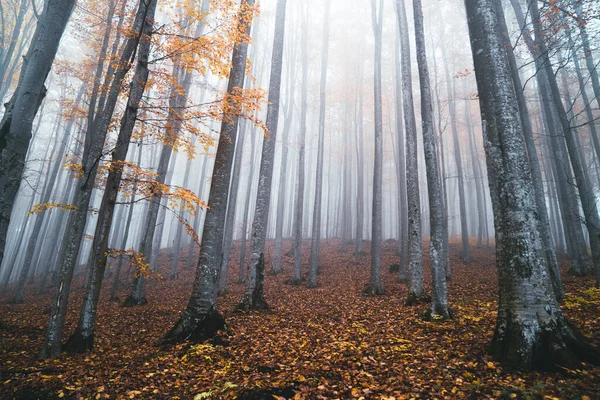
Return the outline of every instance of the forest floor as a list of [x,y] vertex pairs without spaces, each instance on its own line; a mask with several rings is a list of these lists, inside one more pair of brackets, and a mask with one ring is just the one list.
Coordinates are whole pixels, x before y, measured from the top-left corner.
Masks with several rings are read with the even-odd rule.
[[[178,280],[152,282],[148,287],[149,305],[126,309],[108,299],[108,283],[104,288],[98,313],[97,333],[94,352],[83,355],[64,354],[55,361],[37,359],[48,317],[47,311],[54,289],[41,296],[33,296],[34,286],[28,287],[25,305],[9,305],[7,293],[0,300],[0,398],[35,399],[181,398],[186,399],[284,399],[293,397],[311,399],[505,398],[530,399],[600,399],[600,367],[549,373],[511,373],[492,361],[485,351],[492,338],[497,308],[497,276],[493,248],[472,248],[473,263],[465,264],[460,261],[458,243],[451,245],[453,278],[449,285],[449,299],[455,319],[446,323],[428,322],[421,319],[427,306],[405,307],[406,289],[388,269],[397,260],[394,243],[386,242],[383,261],[385,294],[377,297],[366,296],[362,291],[369,278],[368,242],[364,247],[367,251],[359,264],[354,264],[351,246],[342,254],[339,240],[321,246],[322,272],[316,290],[283,283],[291,277],[292,260],[286,258],[284,273],[266,277],[265,292],[271,310],[262,312],[233,312],[244,287],[236,283],[237,266],[230,268],[230,292],[219,301],[230,329],[226,345],[186,344],[162,348],[154,346],[177,320],[189,297],[194,271],[184,271]],[[589,279],[564,276],[568,297],[563,307],[567,316],[595,345],[600,346],[600,293]],[[74,287],[67,323],[67,335],[74,329],[83,294],[81,275]],[[169,277],[166,256],[163,275]],[[267,260],[271,260],[272,246],[269,242]],[[429,286],[430,272],[427,266],[425,277]],[[127,285],[120,292],[124,298]],[[308,242],[304,254],[308,256]]]

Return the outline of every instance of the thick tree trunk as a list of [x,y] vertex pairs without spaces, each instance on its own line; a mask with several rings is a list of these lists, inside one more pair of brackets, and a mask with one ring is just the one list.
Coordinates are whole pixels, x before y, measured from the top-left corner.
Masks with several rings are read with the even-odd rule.
[[307,285],[309,287],[317,287],[317,276],[319,263],[321,228],[322,200],[324,145],[326,117],[326,98],[327,70],[329,51],[329,43],[330,27],[329,20],[330,16],[331,0],[326,0],[325,7],[322,40],[323,46],[321,64],[320,96],[318,144],[316,170],[315,193],[311,242],[311,248],[309,270],[309,275]]
[[[518,68],[512,47],[507,47],[506,55],[511,69],[511,75],[519,108],[519,115],[528,156],[531,169],[532,181],[535,191],[535,198],[538,215],[540,222],[540,233],[544,246],[548,268],[550,273],[554,291],[558,301],[562,300],[565,294],[562,285],[559,266],[550,234],[550,226],[549,222],[542,176],[534,140],[532,127],[526,100],[524,94]],[[505,43],[510,43],[508,32],[502,7],[499,2],[496,9],[500,26],[502,37]]]
[[[163,339],[161,343],[171,343],[189,340],[196,341],[201,341],[213,336],[224,327],[224,320],[217,310],[217,301],[218,281],[227,199],[235,147],[238,118],[235,114],[223,118],[213,172],[202,242],[200,249],[200,257],[197,268],[192,294],[183,315]],[[232,56],[232,64],[227,91],[230,94],[244,87],[248,43],[244,41],[235,45]],[[254,0],[242,0],[240,5],[238,30],[249,36],[254,3]],[[235,101],[229,97],[230,102]],[[230,105],[235,108],[235,104]]]
[[551,368],[554,364],[576,369],[580,360],[584,360],[600,363],[600,352],[587,345],[567,323],[556,300],[549,277],[543,242],[540,235],[535,200],[535,190],[532,182],[526,148],[523,137],[516,96],[505,51],[506,46],[500,35],[498,17],[493,0],[465,0],[471,43],[480,98],[489,181],[494,211],[500,291],[498,317],[491,350],[495,359],[510,367],[527,370],[538,368]]
[[402,74],[402,87],[406,141],[407,196],[408,206],[408,233],[409,247],[407,271],[408,289],[407,306],[428,301],[424,286],[423,276],[422,253],[421,211],[420,204],[418,169],[417,133],[412,88],[412,80],[408,23],[404,0],[396,0],[396,9],[400,31]]
[[434,320],[445,320],[453,317],[448,306],[446,280],[446,265],[447,259],[444,255],[444,240],[448,236],[444,222],[444,206],[439,165],[437,158],[436,139],[434,132],[433,107],[432,102],[424,32],[424,26],[421,0],[413,0],[415,27],[416,50],[419,72],[421,95],[422,132],[426,166],[430,216],[430,254],[432,273],[432,300],[431,307],[428,317]]
[[277,136],[283,57],[285,30],[285,21],[287,0],[278,0],[277,5],[269,91],[266,125],[268,130],[268,135],[263,142],[262,155],[259,173],[259,181],[252,232],[251,253],[247,271],[245,292],[238,306],[241,309],[264,309],[269,308],[264,298],[264,253],[270,204],[276,140]]

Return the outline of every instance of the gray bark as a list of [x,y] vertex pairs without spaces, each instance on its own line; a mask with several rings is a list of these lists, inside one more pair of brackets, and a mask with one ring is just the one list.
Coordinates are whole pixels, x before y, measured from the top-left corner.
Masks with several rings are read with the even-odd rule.
[[[59,354],[70,289],[74,270],[79,256],[80,246],[85,230],[89,204],[91,199],[96,175],[105,140],[121,88],[122,81],[131,67],[130,61],[139,44],[139,37],[148,7],[145,3],[141,0],[131,30],[137,34],[130,37],[122,51],[118,66],[115,71],[105,107],[98,112],[93,124],[89,125],[85,137],[83,156],[83,175],[78,184],[75,202],[75,210],[69,216],[61,250],[61,256],[58,263],[56,292],[52,306],[45,341],[40,354],[40,358],[55,358]],[[99,80],[103,70],[104,60],[102,53],[107,47],[103,44],[95,76],[95,82]]]
[[278,128],[279,110],[285,31],[285,21],[287,0],[278,0],[277,5],[274,37],[266,123],[268,135],[263,142],[262,155],[259,173],[259,180],[254,219],[253,223],[250,261],[247,270],[245,291],[238,307],[242,309],[264,309],[269,307],[264,298],[264,251],[270,205],[274,164],[275,148]]
[[298,160],[298,166],[295,191],[295,202],[293,227],[294,231],[294,268],[292,277],[290,283],[295,284],[299,284],[302,279],[302,258],[303,228],[304,197],[305,179],[305,154],[308,105],[308,37],[308,13],[306,12],[304,16],[304,21],[302,29],[301,47],[302,57],[301,101],[300,122],[300,127],[298,141],[299,151]]
[[[565,294],[562,285],[559,266],[550,234],[550,227],[543,184],[542,176],[536,149],[527,103],[523,92],[523,88],[519,74],[518,68],[512,47],[507,46],[506,54],[511,70],[511,75],[519,108],[519,115],[531,170],[532,181],[535,191],[535,198],[540,224],[540,233],[544,246],[547,264],[550,274],[554,291],[558,301],[562,300]],[[501,4],[497,4],[497,13],[503,40],[507,43],[510,43],[503,11]]]
[[323,49],[322,49],[319,110],[319,127],[315,189],[315,197],[313,211],[313,220],[311,242],[311,249],[307,287],[317,287],[317,276],[319,265],[320,242],[321,230],[322,208],[322,199],[324,146],[326,110],[326,96],[327,70],[329,51],[329,39],[330,31],[329,24],[331,0],[326,0],[325,7],[322,37]]
[[398,203],[398,234],[399,242],[400,262],[399,281],[406,281],[406,270],[408,250],[408,222],[406,170],[405,143],[403,123],[402,83],[402,74],[400,56],[399,29],[396,34],[395,49],[394,48],[395,58],[395,92],[396,108],[395,112],[396,118],[397,144],[397,165]]
[[444,242],[448,235],[444,222],[444,206],[439,165],[437,160],[436,141],[434,130],[433,109],[425,41],[423,16],[421,0],[413,0],[415,27],[416,50],[419,72],[421,95],[422,132],[425,157],[430,216],[430,256],[432,272],[432,299],[430,311],[428,315],[432,320],[446,320],[452,316],[448,306],[446,279],[446,265],[447,259],[444,252]]
[[41,103],[45,97],[46,89],[44,85],[53,63],[60,41],[69,19],[75,3],[75,0],[48,0],[40,17],[28,52],[24,59],[18,85],[10,101],[5,105],[6,111],[0,123],[0,264],[3,257],[11,214],[15,199],[18,192],[25,165],[26,155],[32,135],[33,122]]
[[366,291],[372,295],[378,295],[383,293],[383,286],[381,280],[381,260],[382,238],[382,212],[383,206],[382,201],[383,179],[383,128],[381,60],[382,54],[383,10],[383,0],[379,0],[379,8],[376,0],[372,0],[371,5],[372,25],[375,39],[374,70],[374,137],[375,135],[374,152],[373,196],[372,211],[371,265],[370,283]]
[[409,37],[408,32],[408,23],[404,0],[396,0],[396,8],[400,32],[402,75],[402,87],[406,141],[407,198],[408,210],[408,234],[409,246],[407,272],[408,288],[408,295],[406,303],[410,305],[427,301],[427,297],[423,281],[421,215],[419,191],[418,164],[417,133],[412,88],[412,80]]
[[[203,230],[203,237],[200,249],[200,255],[190,300],[182,316],[172,329],[167,333],[162,342],[167,343],[191,340],[203,340],[216,334],[216,332],[224,327],[224,320],[217,310],[217,301],[218,279],[226,209],[235,146],[238,121],[238,115],[229,115],[230,121],[223,117],[213,172],[205,224]],[[229,77],[227,92],[231,93],[244,87],[244,83],[248,43],[244,41],[235,45],[232,56],[232,65]],[[251,23],[250,18],[240,18],[238,25],[239,31],[249,35]],[[241,0],[240,15],[248,15],[249,10],[254,4],[254,0]]]
[[484,139],[496,231],[497,257],[500,291],[497,323],[491,349],[494,358],[509,367],[520,369],[548,368],[556,364],[571,368],[578,368],[580,359],[600,364],[600,352],[587,345],[567,323],[555,298],[549,276],[543,243],[539,231],[535,196],[516,98],[505,50],[505,44],[499,32],[498,18],[493,0],[465,0],[468,22],[484,127]]

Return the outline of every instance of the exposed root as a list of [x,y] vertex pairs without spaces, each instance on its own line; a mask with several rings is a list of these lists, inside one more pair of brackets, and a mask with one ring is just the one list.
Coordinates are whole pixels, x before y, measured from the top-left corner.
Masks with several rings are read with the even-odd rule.
[[409,292],[408,296],[405,302],[406,307],[407,306],[411,306],[429,303],[431,299],[427,294],[423,293],[422,295],[418,295],[412,292]]
[[530,370],[553,371],[563,368],[574,369],[581,368],[581,363],[585,362],[600,366],[600,351],[589,344],[584,337],[577,332],[566,320],[561,314],[556,314],[551,317],[544,316],[540,317],[533,323],[508,316],[503,323],[497,325],[493,340],[489,349],[494,359],[500,362],[509,368],[519,370]]
[[197,343],[212,339],[214,343],[219,343],[218,332],[226,329],[225,319],[220,313],[213,308],[203,315],[197,316],[193,316],[190,311],[186,310],[181,318],[176,324],[157,345],[163,345],[188,341]]
[[423,316],[424,321],[438,322],[442,322],[454,319],[453,318],[453,314],[449,307],[445,307],[439,306],[437,307],[431,307],[427,310]]
[[62,349],[64,352],[75,353],[84,353],[93,349],[94,338],[94,334],[88,336],[84,336],[80,328],[77,327],[67,342],[63,345]]
[[139,299],[131,295],[129,295],[125,300],[122,305],[122,307],[130,307],[149,304],[145,296]]

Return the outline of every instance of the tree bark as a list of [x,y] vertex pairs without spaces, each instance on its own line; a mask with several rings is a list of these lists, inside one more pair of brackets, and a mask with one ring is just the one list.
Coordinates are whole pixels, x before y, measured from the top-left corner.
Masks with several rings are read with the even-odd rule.
[[480,99],[486,155],[496,231],[497,259],[500,291],[496,329],[491,347],[493,357],[508,367],[526,370],[551,367],[555,365],[577,368],[581,359],[600,364],[600,353],[584,342],[566,321],[555,298],[549,276],[543,243],[539,230],[534,188],[524,141],[515,92],[506,55],[505,44],[500,35],[498,17],[493,0],[465,0],[471,44]]
[[316,169],[315,196],[313,212],[313,218],[309,272],[307,287],[317,287],[317,275],[319,267],[319,261],[321,228],[322,200],[324,145],[326,118],[326,96],[327,70],[329,51],[329,37],[330,33],[329,20],[330,16],[331,0],[326,0],[325,7],[322,37],[322,42],[323,46],[321,64],[320,97],[318,146]]
[[423,282],[421,215],[419,190],[417,134],[412,88],[412,79],[410,53],[410,45],[408,31],[408,23],[404,0],[396,0],[396,8],[400,34],[402,73],[402,87],[406,141],[407,196],[408,212],[408,231],[409,247],[407,271],[408,285],[408,296],[405,304],[411,305],[428,301]]
[[247,271],[245,292],[238,306],[239,309],[264,309],[269,308],[264,298],[264,253],[271,196],[275,149],[279,115],[279,110],[285,31],[285,21],[287,0],[278,0],[277,5],[270,80],[266,123],[268,135],[263,142],[262,155],[259,173],[259,179],[252,233],[251,251],[250,260]]
[[11,214],[16,196],[18,192],[25,165],[25,160],[32,134],[33,122],[41,103],[45,97],[46,91],[45,82],[53,63],[62,36],[70,17],[73,8],[75,4],[75,0],[48,0],[40,17],[31,43],[27,54],[24,59],[18,85],[10,101],[5,105],[6,111],[0,123],[0,264],[3,257]]
[[432,302],[428,317],[433,320],[443,320],[450,319],[452,315],[448,306],[446,279],[446,265],[447,259],[444,252],[444,240],[448,236],[444,222],[444,206],[439,165],[437,158],[436,139],[434,132],[433,107],[432,102],[424,32],[424,26],[421,0],[413,0],[415,27],[416,50],[419,72],[421,95],[422,132],[426,166],[430,216],[430,256],[432,272]]
[[[224,328],[224,319],[217,310],[217,301],[218,281],[226,208],[226,201],[228,196],[232,165],[235,147],[238,119],[237,115],[224,115],[214,166],[205,223],[204,225],[199,260],[190,300],[180,319],[161,341],[162,344],[186,341],[202,341],[215,335],[220,329]],[[227,92],[231,94],[244,87],[248,43],[245,40],[235,45],[232,56],[232,66],[230,72]],[[252,21],[254,0],[241,0],[238,25],[238,30],[246,35],[250,35],[250,28]],[[227,101],[234,102],[230,97]]]

